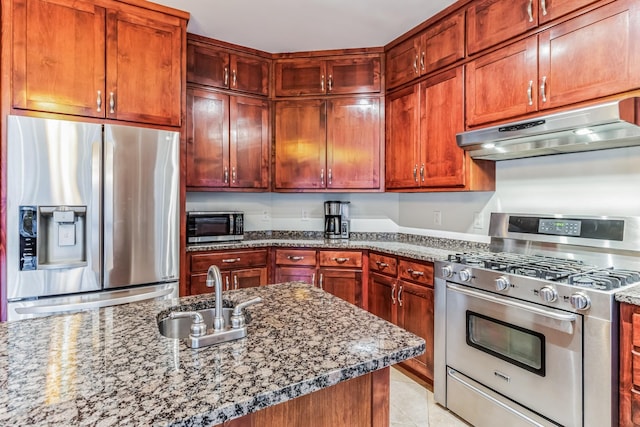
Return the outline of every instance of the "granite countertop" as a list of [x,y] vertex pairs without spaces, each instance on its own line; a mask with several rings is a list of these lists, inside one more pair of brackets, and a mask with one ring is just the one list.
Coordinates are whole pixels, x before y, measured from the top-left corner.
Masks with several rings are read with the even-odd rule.
[[124,305],[71,314],[0,323],[0,425],[112,425],[195,426],[217,424],[394,364],[421,354],[426,349],[424,340],[308,284],[292,282],[226,292],[223,297],[235,304],[260,295],[264,301],[247,309],[251,316],[247,338],[200,349],[191,349],[179,341],[161,336],[157,328],[157,316],[178,304],[185,310],[213,307],[213,294],[208,294],[169,300]]
[[636,286],[626,287],[619,291],[615,293],[615,297],[616,301],[621,302],[627,303],[640,306],[640,285]]

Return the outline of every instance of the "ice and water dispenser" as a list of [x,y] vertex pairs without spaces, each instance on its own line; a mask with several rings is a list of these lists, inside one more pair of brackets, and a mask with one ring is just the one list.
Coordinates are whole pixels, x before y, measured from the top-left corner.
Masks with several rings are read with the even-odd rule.
[[20,271],[50,269],[56,269],[87,266],[87,206],[20,206],[19,221],[20,249]]

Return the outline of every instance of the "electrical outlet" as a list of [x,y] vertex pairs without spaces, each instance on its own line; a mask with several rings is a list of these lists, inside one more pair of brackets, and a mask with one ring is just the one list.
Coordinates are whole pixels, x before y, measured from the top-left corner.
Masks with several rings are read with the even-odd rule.
[[309,214],[307,209],[302,209],[301,214],[301,220],[304,221],[309,221]]
[[441,211],[434,211],[433,213],[433,217],[434,225],[442,225],[442,218]]
[[483,219],[482,215],[478,212],[474,212],[473,217],[473,228],[476,229],[480,229],[484,228]]
[[265,209],[262,213],[262,220],[263,222],[267,222],[270,221],[270,215],[269,211]]

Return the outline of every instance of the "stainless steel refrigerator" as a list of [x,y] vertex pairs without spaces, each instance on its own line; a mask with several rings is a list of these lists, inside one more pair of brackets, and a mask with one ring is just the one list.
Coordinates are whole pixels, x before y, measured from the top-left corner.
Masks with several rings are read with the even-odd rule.
[[17,319],[142,300],[177,296],[179,268],[179,133],[131,126],[111,125],[16,116],[9,116],[8,121],[6,230],[7,320]]

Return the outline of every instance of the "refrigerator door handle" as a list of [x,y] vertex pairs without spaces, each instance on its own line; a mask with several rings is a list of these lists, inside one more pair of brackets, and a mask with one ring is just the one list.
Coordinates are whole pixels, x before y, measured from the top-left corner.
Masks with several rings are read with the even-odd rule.
[[115,146],[114,137],[110,126],[105,126],[104,130],[103,165],[103,171],[102,175],[103,183],[103,206],[102,213],[103,217],[102,242],[103,259],[102,266],[102,284],[108,283],[109,272],[113,269],[114,257],[113,251],[114,247],[114,178],[113,174],[114,166],[114,154]]
[[91,258],[90,265],[92,270],[96,275],[96,282],[102,284],[102,267],[101,263],[102,255],[102,241],[103,237],[101,223],[102,225],[102,155],[103,145],[101,140],[92,142],[92,158],[91,163],[92,185],[91,209],[90,218],[91,230],[98,231],[90,236],[91,241],[90,250]]

